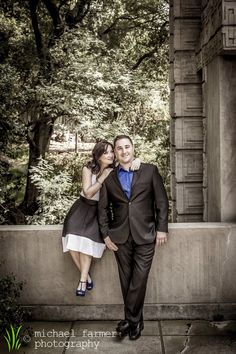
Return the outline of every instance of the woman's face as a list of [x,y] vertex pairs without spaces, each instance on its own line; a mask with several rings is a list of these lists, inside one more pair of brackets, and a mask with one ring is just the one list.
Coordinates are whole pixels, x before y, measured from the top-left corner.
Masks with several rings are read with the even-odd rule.
[[106,150],[99,159],[100,164],[108,166],[109,165],[113,163],[114,159],[114,155],[113,148],[109,145],[108,145]]

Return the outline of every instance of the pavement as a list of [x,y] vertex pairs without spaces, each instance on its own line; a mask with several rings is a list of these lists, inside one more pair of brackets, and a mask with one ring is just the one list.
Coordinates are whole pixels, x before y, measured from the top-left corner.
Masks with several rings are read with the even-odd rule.
[[[33,335],[32,339],[26,336],[25,340],[29,342],[27,346],[13,351],[22,354],[73,354],[77,353],[92,354],[96,353],[111,354],[132,354],[136,353],[145,354],[175,354],[179,353],[190,354],[236,354],[236,321],[223,321],[217,322],[201,320],[162,320],[158,321],[145,321],[142,335],[137,341],[132,341],[127,337],[120,341],[115,335],[115,328],[118,321],[84,321],[62,322],[30,322],[33,331]],[[8,353],[8,349],[4,338],[1,338],[0,347],[0,354]]]

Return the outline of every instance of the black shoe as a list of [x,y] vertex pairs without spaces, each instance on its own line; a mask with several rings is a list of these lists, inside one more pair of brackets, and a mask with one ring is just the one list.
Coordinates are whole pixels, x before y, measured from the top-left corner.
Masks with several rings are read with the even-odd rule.
[[125,336],[129,334],[130,329],[130,325],[128,320],[123,320],[119,322],[116,328],[117,334],[120,339],[125,337]]
[[144,329],[144,325],[143,322],[140,322],[136,325],[132,325],[129,332],[129,338],[130,340],[134,340],[138,339],[141,335],[141,331]]

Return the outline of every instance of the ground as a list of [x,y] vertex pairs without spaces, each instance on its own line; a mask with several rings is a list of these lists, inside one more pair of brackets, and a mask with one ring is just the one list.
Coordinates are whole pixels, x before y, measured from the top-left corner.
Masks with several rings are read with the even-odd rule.
[[[114,331],[117,321],[86,321],[64,322],[30,322],[34,335],[27,347],[21,347],[17,352],[20,354],[73,354],[81,352],[88,354],[96,353],[113,354],[132,354],[136,353],[149,354],[175,354],[179,353],[190,354],[231,354],[236,353],[236,321],[228,321],[214,322],[199,320],[164,320],[160,321],[145,321],[144,328],[142,335],[137,341],[130,341],[127,337],[121,341],[116,338]],[[7,345],[2,339],[0,346],[0,354],[8,353]]]

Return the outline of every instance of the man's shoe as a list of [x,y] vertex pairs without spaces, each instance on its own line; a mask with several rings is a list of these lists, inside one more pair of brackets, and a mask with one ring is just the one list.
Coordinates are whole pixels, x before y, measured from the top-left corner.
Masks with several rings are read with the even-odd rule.
[[117,334],[120,339],[125,337],[125,336],[129,334],[130,328],[130,326],[129,321],[125,320],[123,320],[119,322],[116,328]]
[[131,326],[129,333],[129,338],[130,340],[134,340],[138,339],[141,335],[141,331],[144,329],[144,325],[143,322],[140,322],[136,325]]

